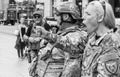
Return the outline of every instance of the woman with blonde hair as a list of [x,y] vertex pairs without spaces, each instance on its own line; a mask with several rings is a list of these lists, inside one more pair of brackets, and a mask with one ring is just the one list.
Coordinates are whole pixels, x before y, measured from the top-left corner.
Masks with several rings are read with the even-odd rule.
[[118,38],[119,37],[115,32],[115,17],[112,8],[110,4],[104,1],[94,1],[90,2],[84,12],[83,19],[83,25],[84,23],[87,27],[87,32],[88,34],[92,34],[92,38],[91,36],[88,40],[88,42],[84,51],[83,64],[83,69],[82,71],[83,77],[120,77],[120,61],[119,52],[120,42]]

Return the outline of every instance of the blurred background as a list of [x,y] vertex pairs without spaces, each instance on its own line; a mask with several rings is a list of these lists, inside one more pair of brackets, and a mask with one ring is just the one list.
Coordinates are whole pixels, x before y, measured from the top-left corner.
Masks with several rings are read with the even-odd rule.
[[[17,22],[19,21],[19,16],[22,12],[23,13],[27,14],[27,19],[31,19],[32,17],[33,12],[36,10],[40,10],[44,12],[44,17],[54,17],[53,10],[54,12],[54,7],[52,7],[62,1],[64,2],[65,1],[70,1],[76,3],[79,7],[81,15],[82,17],[82,14],[87,4],[91,1],[94,1],[92,0],[0,0],[0,21],[2,24],[3,22],[5,26],[6,25],[10,23],[12,25],[13,25]],[[120,0],[105,0],[108,2],[112,5],[116,19],[120,18]]]

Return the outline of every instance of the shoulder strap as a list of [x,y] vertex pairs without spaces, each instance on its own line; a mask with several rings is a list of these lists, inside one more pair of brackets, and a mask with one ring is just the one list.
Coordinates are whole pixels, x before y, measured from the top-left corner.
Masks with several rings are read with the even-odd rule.
[[77,32],[75,31],[80,31],[82,30],[76,27],[73,28],[67,29],[63,31],[62,31],[59,33],[57,34],[64,36],[68,34],[68,33]]

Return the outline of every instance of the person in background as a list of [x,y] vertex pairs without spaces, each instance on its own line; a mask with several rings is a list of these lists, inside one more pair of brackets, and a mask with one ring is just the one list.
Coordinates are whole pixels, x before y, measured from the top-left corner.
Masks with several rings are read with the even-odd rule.
[[[35,11],[33,14],[33,18],[34,22],[28,29],[26,34],[24,35],[24,39],[28,42],[29,46],[28,44],[29,48],[28,52],[31,53],[32,50],[32,54],[35,55],[33,56],[38,55],[39,50],[41,47],[41,43],[40,43],[42,40],[40,36],[39,28],[40,26],[43,27],[49,25],[43,21],[43,12],[41,11]],[[28,62],[31,63],[31,61]]]
[[82,69],[82,77],[120,77],[120,39],[118,39],[120,36],[116,34],[115,21],[115,17],[111,6],[108,2],[102,1],[93,1],[91,2],[90,2],[84,12],[83,17],[83,24],[86,25],[88,34],[92,34],[89,38],[85,49],[84,51]]
[[23,51],[25,47],[25,43],[23,37],[27,30],[27,26],[24,24],[25,18],[26,16],[23,14],[21,14],[20,19],[20,24],[18,25],[19,35],[18,33],[16,43],[15,47],[17,50],[18,56],[19,58],[23,58],[24,54]]
[[43,20],[43,12],[39,11],[35,11],[33,14],[33,21],[34,21],[32,25],[31,23],[31,25],[28,29],[26,35],[25,34],[24,38],[27,39],[30,37],[32,28],[36,28],[36,26],[40,26],[44,27],[45,26],[50,26],[45,22]]

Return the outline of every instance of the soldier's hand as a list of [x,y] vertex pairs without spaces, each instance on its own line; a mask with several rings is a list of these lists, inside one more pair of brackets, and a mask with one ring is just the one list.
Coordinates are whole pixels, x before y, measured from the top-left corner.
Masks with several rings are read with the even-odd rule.
[[23,38],[26,42],[28,40],[28,36],[24,35]]
[[35,40],[35,42],[39,42],[41,39],[42,38],[36,37]]
[[41,36],[44,37],[47,35],[48,31],[46,31],[43,27],[39,27],[39,28],[41,32]]
[[29,38],[29,42],[33,43],[34,42],[34,38],[30,37]]
[[24,42],[23,38],[22,40],[21,38],[21,42]]

